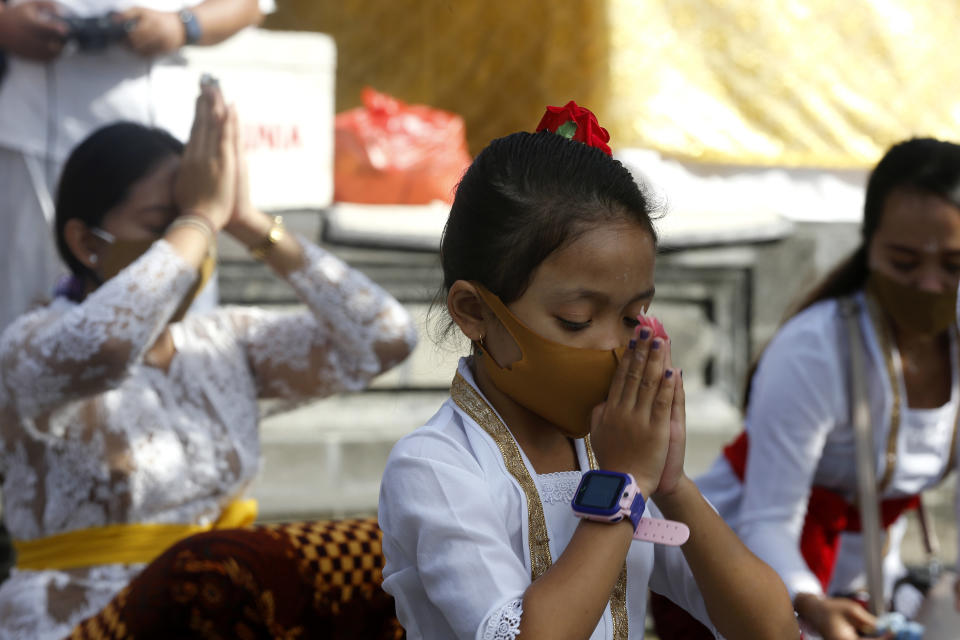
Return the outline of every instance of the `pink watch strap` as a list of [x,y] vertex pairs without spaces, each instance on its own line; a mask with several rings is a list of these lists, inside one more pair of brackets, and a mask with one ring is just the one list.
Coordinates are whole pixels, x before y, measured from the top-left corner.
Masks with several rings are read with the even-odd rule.
[[689,528],[684,523],[664,519],[643,517],[640,521],[633,535],[633,539],[674,546],[680,546],[688,540],[690,533]]

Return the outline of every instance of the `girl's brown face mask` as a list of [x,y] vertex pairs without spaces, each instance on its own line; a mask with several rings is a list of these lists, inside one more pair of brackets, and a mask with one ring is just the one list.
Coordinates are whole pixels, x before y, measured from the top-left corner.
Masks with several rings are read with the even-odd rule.
[[957,321],[957,291],[952,289],[939,293],[926,292],[902,284],[876,271],[872,271],[868,278],[867,289],[877,300],[883,309],[900,329],[923,335],[936,335],[946,330]]
[[520,405],[550,422],[572,438],[582,438],[590,432],[592,410],[606,399],[616,368],[626,348],[599,350],[570,347],[544,338],[523,324],[502,302],[497,296],[480,285],[476,284],[481,297],[516,342],[522,354],[521,358],[507,367],[501,367],[481,344],[475,344],[481,355],[477,360],[497,388]]
[[[93,233],[108,243],[108,247],[102,255],[97,275],[102,283],[112,278],[147,252],[156,240],[151,239],[137,240],[117,240],[112,234],[96,228]],[[212,247],[200,265],[197,280],[184,297],[181,303],[169,321],[170,324],[182,320],[190,306],[204,288],[212,275],[216,265],[216,252]]]

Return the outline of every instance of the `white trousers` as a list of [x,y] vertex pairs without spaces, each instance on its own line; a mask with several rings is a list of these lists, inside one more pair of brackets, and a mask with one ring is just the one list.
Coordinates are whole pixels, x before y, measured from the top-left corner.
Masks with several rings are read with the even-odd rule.
[[59,175],[60,165],[46,167],[43,159],[0,147],[0,262],[0,332],[14,319],[32,307],[46,303],[51,297],[59,277],[68,271],[57,255],[53,232],[53,205],[52,194],[55,181]]

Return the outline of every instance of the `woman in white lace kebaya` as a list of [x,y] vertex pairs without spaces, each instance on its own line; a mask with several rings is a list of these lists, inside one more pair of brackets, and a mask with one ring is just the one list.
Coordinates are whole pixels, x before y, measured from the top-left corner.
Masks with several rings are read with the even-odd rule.
[[[417,340],[414,325],[399,303],[367,278],[308,241],[285,232],[279,222],[254,209],[248,199],[244,164],[238,150],[235,114],[212,85],[202,89],[193,131],[186,149],[165,133],[131,124],[112,125],[92,135],[74,151],[65,168],[58,195],[57,240],[64,258],[75,274],[74,284],[47,306],[17,319],[0,338],[0,473],[3,479],[3,514],[18,551],[18,566],[0,587],[0,638],[60,639],[79,621],[98,611],[167,545],[193,532],[251,521],[249,506],[239,500],[259,467],[258,397],[307,398],[363,388],[370,379],[405,358]],[[302,312],[280,312],[249,308],[224,308],[202,315],[178,316],[209,269],[216,233],[222,229],[234,236],[287,280],[306,306]]]
[[[663,329],[643,316],[654,295],[655,236],[648,202],[627,170],[609,155],[606,133],[589,112],[572,104],[550,109],[537,134],[517,133],[494,141],[478,155],[458,186],[441,247],[447,308],[458,330],[474,343],[474,356],[461,360],[448,399],[426,425],[403,438],[391,452],[382,482],[379,513],[385,559],[383,588],[395,597],[399,619],[411,640],[441,638],[508,640],[519,638],[643,639],[648,588],[665,595],[725,638],[746,640],[799,638],[799,631],[785,587],[774,572],[751,554],[716,514],[683,471],[685,432],[683,385]],[[577,517],[599,507],[615,509],[603,523]]]

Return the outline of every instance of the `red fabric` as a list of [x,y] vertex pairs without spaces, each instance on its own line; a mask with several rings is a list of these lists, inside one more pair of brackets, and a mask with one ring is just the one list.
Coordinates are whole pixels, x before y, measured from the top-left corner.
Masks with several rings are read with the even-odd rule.
[[723,449],[723,453],[735,474],[742,483],[745,476],[748,449],[748,435],[744,430],[737,438]]
[[711,631],[681,607],[674,603],[666,597],[651,591],[650,596],[649,611],[653,620],[654,630],[659,638],[666,640],[714,640],[715,636]]
[[[840,495],[826,488],[814,486],[811,491],[800,542],[800,550],[808,566],[821,583],[822,587],[826,591],[833,572],[839,547],[841,532],[859,532],[861,528],[859,510]],[[748,447],[748,434],[744,432],[722,451],[735,474],[742,482],[745,476]],[[887,528],[904,512],[919,506],[919,495],[883,500],[880,505],[882,527]]]

